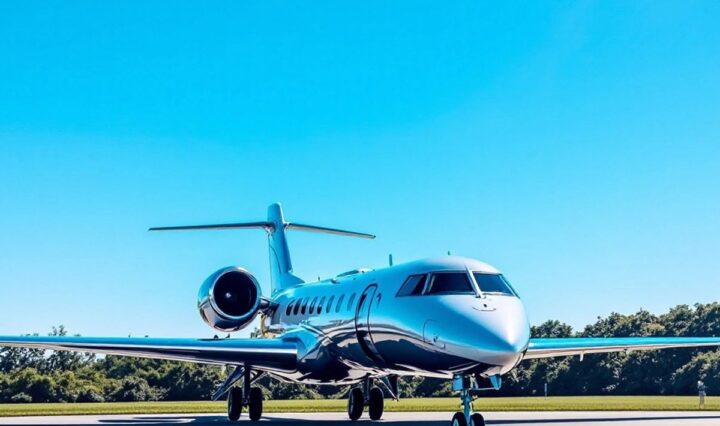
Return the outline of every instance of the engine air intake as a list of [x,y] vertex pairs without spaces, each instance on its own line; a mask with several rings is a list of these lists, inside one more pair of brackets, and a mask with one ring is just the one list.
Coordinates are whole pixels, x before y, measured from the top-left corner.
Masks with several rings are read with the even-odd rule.
[[235,267],[228,267],[219,270],[208,277],[200,288],[198,299],[198,306],[202,318],[210,326],[221,331],[237,331],[251,322],[259,311],[261,299],[261,292],[259,284],[252,274],[243,268]]

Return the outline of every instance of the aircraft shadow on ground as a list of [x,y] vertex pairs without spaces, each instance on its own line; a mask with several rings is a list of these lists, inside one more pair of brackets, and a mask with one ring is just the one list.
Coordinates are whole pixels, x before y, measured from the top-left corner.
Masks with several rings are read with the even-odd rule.
[[[693,416],[684,414],[657,416],[649,416],[595,417],[554,418],[550,412],[546,418],[540,413],[536,419],[505,419],[487,420],[488,425],[576,424],[600,422],[610,425],[614,423],[647,424],[653,421],[709,420],[713,419],[720,420],[720,412],[716,415],[703,415]],[[225,416],[200,416],[188,415],[166,416],[147,416],[139,415],[129,419],[99,419],[99,424],[116,426],[189,424],[195,426],[207,425],[209,426],[234,424],[238,425],[251,423],[246,417],[238,422],[229,422]],[[367,419],[362,419],[353,423],[347,420],[298,419],[286,418],[265,418],[261,423],[266,424],[270,423],[280,425],[305,424],[309,423],[327,426],[347,426],[351,423],[356,424],[378,424]],[[410,420],[384,421],[380,424],[398,426],[408,426],[420,424],[424,426],[447,426],[449,419],[446,421],[414,419]],[[48,423],[47,426],[73,426],[73,424],[64,422],[56,424]]]

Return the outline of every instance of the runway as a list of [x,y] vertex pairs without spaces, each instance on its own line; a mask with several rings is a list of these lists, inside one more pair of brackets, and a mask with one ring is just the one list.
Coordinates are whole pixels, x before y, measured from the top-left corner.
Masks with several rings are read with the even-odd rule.
[[[720,424],[720,412],[666,412],[489,412],[485,414],[487,425],[508,425],[519,426],[523,425],[542,426],[573,425],[594,426],[641,426],[716,425]],[[170,415],[114,415],[92,416],[57,416],[0,418],[0,425],[110,425],[114,426],[133,425],[164,425],[189,424],[194,426],[231,424],[224,416],[216,414],[172,414]],[[326,426],[347,426],[351,424],[345,413],[283,413],[281,414],[269,414],[263,418],[262,423],[284,425],[305,425],[311,423]],[[408,426],[412,425],[435,426],[448,426],[452,413],[434,412],[406,412],[404,413],[386,413],[380,423],[386,425]],[[365,417],[353,424],[361,423],[366,425],[376,424]],[[243,416],[239,422],[233,424],[249,424],[247,417]]]

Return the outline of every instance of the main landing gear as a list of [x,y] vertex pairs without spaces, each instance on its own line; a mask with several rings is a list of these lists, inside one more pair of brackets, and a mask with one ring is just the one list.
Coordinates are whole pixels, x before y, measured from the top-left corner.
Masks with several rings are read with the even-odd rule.
[[246,369],[242,388],[238,387],[232,387],[228,393],[228,419],[231,421],[238,421],[241,415],[243,407],[247,407],[249,419],[253,421],[257,421],[261,418],[263,409],[263,396],[260,387],[251,386],[251,378],[250,370]]
[[230,389],[228,396],[228,419],[231,421],[237,421],[240,417],[244,406],[247,407],[249,419],[255,422],[261,418],[263,409],[263,398],[262,391],[257,387],[250,387],[247,398],[243,399],[243,390],[237,386]]
[[366,404],[367,406],[370,419],[374,421],[381,419],[384,411],[384,394],[381,388],[377,386],[371,386],[371,380],[367,379],[362,388],[358,387],[352,388],[348,396],[348,415],[351,421],[358,420],[362,415]]

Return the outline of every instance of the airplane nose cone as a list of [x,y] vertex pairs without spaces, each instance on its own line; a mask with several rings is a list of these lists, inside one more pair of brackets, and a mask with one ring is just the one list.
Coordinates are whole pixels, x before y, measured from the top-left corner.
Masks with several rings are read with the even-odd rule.
[[529,331],[528,324],[524,316],[521,318],[513,318],[507,317],[500,321],[495,321],[484,326],[488,335],[491,336],[489,349],[500,352],[519,353],[525,350],[529,340]]
[[530,328],[522,302],[517,297],[503,296],[489,296],[485,298],[468,298],[464,296],[455,296],[444,299],[447,308],[442,311],[445,315],[439,320],[426,320],[423,331],[423,338],[426,343],[442,354],[450,357],[452,363],[462,360],[462,364],[453,364],[459,367],[467,368],[467,360],[486,368],[486,372],[490,371],[494,374],[504,374],[515,366],[520,360],[529,342]]
[[492,303],[493,311],[480,311],[474,317],[477,327],[480,332],[476,334],[476,338],[474,342],[477,352],[479,361],[490,365],[510,367],[514,366],[528,345],[530,334],[529,325],[524,308],[519,299],[506,297],[498,297]]

